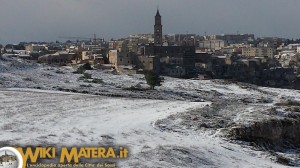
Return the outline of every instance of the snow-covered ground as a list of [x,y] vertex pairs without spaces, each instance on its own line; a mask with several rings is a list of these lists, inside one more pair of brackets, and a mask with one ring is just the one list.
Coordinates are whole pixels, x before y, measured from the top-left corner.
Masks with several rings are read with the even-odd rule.
[[195,102],[122,98],[110,98],[108,97],[58,92],[15,89],[4,89],[0,91],[0,116],[2,117],[0,138],[1,144],[12,145],[57,145],[61,146],[84,145],[126,145],[130,150],[130,155],[129,159],[119,163],[119,167],[269,167],[281,167],[264,156],[261,152],[244,149],[238,145],[232,144],[223,140],[219,137],[214,135],[204,133],[200,134],[187,130],[183,133],[165,132],[155,127],[155,122],[168,116],[173,114],[180,113],[211,104],[204,102]]
[[[0,128],[0,146],[7,145],[59,145],[63,146],[80,145],[126,145],[130,150],[130,159],[118,163],[120,167],[271,167],[285,167],[276,163],[274,156],[267,152],[244,145],[232,143],[224,135],[224,130],[233,125],[246,124],[270,118],[278,118],[277,114],[272,116],[264,111],[273,108],[275,103],[290,100],[300,100],[300,92],[295,90],[280,89],[259,87],[247,84],[227,82],[222,80],[188,80],[166,77],[162,85],[154,90],[149,90],[143,75],[125,75],[117,74],[113,71],[96,70],[88,71],[94,79],[101,82],[92,83],[92,79],[79,79],[84,75],[72,73],[77,69],[72,67],[55,67],[16,59],[4,58],[0,63],[0,115],[1,119]],[[214,109],[218,103],[218,112],[210,111],[204,112],[200,109]],[[296,159],[299,155],[292,153],[290,158]],[[130,87],[138,88],[131,91]],[[283,156],[289,156],[284,152]]]

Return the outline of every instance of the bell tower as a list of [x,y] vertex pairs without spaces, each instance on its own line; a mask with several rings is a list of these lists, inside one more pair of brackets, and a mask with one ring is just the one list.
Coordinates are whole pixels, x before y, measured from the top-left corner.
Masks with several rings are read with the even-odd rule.
[[159,12],[159,9],[157,9],[157,12],[155,18],[154,33],[154,45],[160,46],[161,44],[162,46],[162,27],[161,20],[161,16]]

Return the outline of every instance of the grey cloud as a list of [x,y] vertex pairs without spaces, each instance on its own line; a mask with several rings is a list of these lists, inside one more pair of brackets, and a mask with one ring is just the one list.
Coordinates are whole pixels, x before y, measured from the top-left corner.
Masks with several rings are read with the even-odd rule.
[[296,0],[194,0],[106,0],[0,0],[0,43],[16,42],[23,41],[49,41],[60,40],[57,36],[89,36],[94,33],[107,39],[114,37],[125,37],[131,34],[140,33],[150,33],[153,31],[154,17],[158,3],[163,21],[163,29],[164,33],[194,33],[202,35],[206,32],[209,34],[232,33],[253,33],[259,36],[276,36],[292,38],[299,38],[300,30],[297,28],[300,26],[298,14],[298,10],[300,6],[300,1]]

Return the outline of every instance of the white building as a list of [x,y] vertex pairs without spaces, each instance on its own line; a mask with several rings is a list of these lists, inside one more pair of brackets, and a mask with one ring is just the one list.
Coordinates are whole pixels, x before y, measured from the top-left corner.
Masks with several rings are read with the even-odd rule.
[[206,40],[204,41],[200,41],[199,44],[199,48],[202,49],[208,49],[212,50],[216,51],[214,50],[219,50],[225,47],[226,45],[227,47],[227,45],[224,40]]
[[274,49],[270,48],[260,47],[247,47],[242,49],[242,55],[248,57],[264,57],[273,58],[274,56]]

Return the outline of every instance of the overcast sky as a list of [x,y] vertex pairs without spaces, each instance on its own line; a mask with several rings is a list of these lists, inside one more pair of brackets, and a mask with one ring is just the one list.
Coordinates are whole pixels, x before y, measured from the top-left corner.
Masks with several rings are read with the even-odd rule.
[[127,37],[131,34],[142,33],[153,33],[154,17],[158,3],[162,17],[163,31],[164,34],[182,33],[193,33],[201,35],[208,34],[253,33],[257,36],[275,36],[289,38],[300,38],[300,0],[0,0],[0,43],[4,44],[9,43],[16,43],[22,41],[53,41],[57,40],[64,41],[67,39],[58,39],[59,36],[91,37],[95,33],[99,36],[103,37],[107,40],[111,38]]

